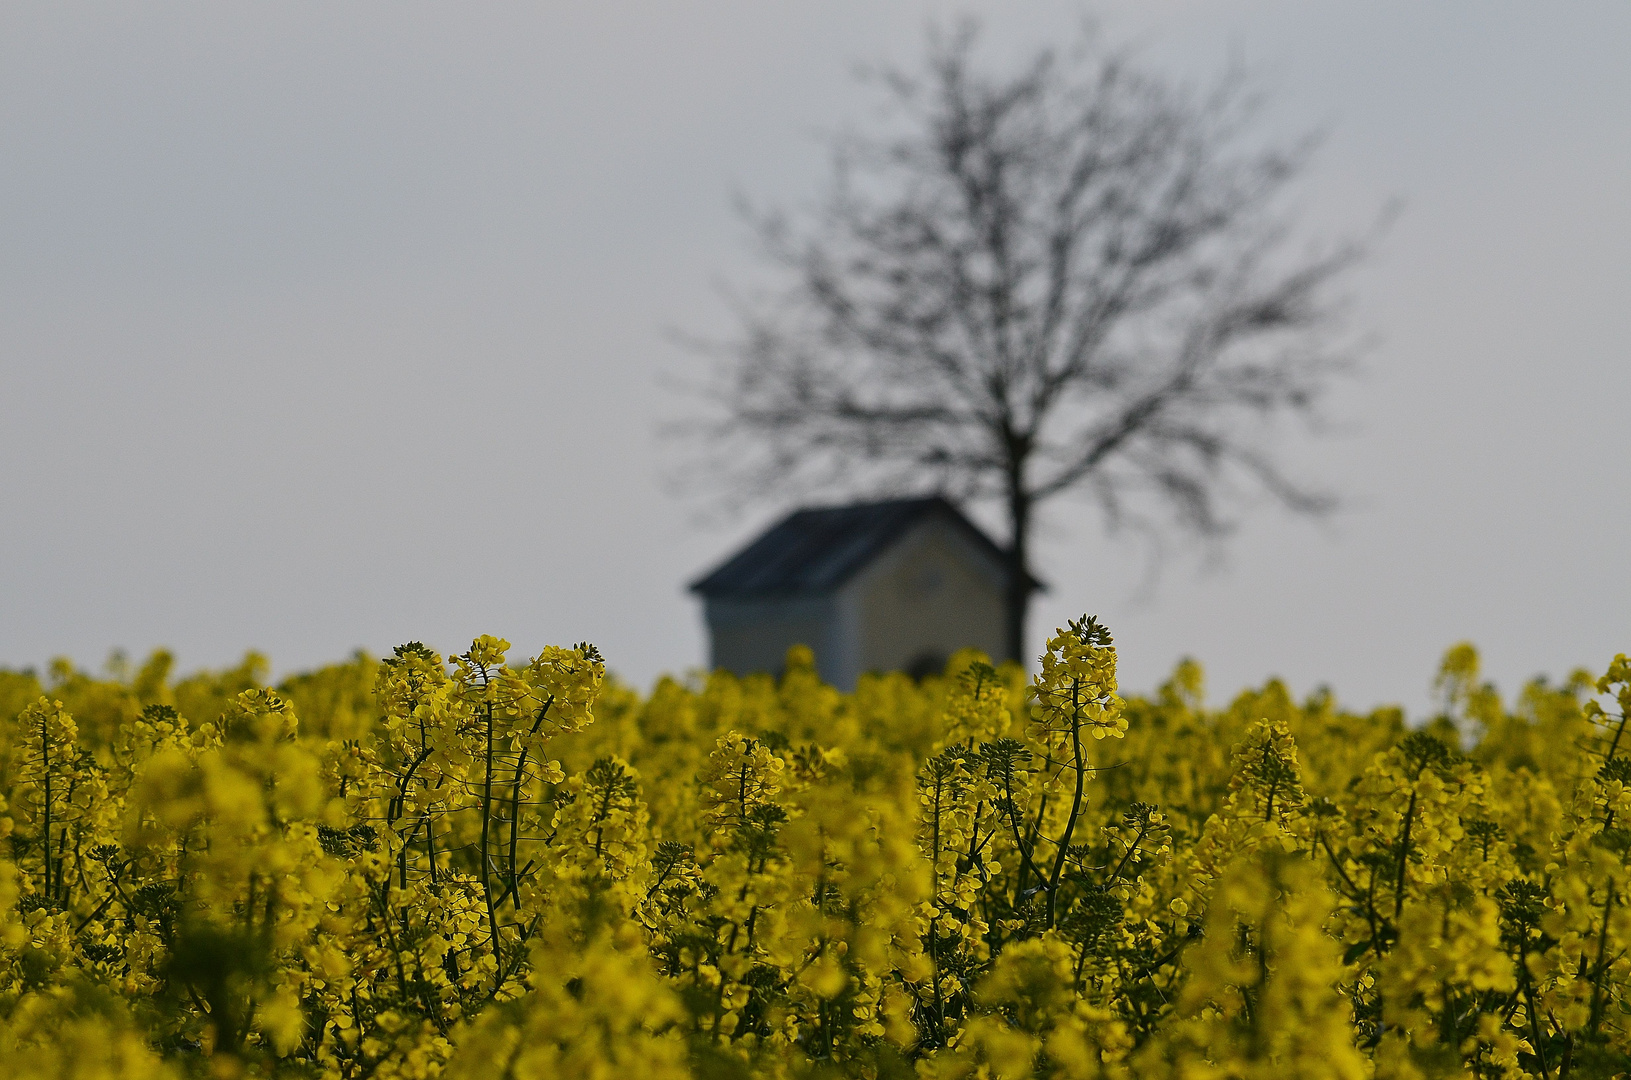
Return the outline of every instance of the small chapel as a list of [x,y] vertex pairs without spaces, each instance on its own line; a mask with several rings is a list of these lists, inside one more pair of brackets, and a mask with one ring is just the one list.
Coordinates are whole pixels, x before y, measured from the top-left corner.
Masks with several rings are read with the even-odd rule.
[[800,643],[813,649],[821,678],[842,690],[852,690],[862,672],[900,670],[917,677],[939,672],[956,650],[972,646],[999,660],[1004,656],[1007,566],[1002,549],[948,499],[934,496],[795,510],[689,587],[702,600],[710,641],[710,666],[739,674],[780,671],[788,648]]

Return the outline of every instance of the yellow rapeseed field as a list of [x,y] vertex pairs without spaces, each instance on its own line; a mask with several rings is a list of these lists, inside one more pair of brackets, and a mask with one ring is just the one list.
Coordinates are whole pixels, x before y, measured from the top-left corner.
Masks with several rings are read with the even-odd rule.
[[1397,710],[1346,713],[1325,693],[1298,703],[1276,682],[1218,709],[1203,708],[1200,669],[1186,662],[1151,698],[1119,697],[1111,635],[1087,618],[1053,636],[1037,678],[960,654],[941,677],[866,676],[851,696],[820,683],[807,650],[792,650],[783,676],[663,681],[645,698],[616,683],[587,644],[518,659],[495,637],[447,659],[417,643],[266,686],[264,662],[172,681],[167,654],[99,679],[61,663],[45,676],[1,671],[0,676],[0,1077],[624,1078],[873,1077],[1248,1078],[1603,1077],[1631,1072],[1631,706],[1631,664],[1617,656],[1602,677],[1530,685],[1511,703],[1482,683],[1471,647],[1452,648],[1440,669],[1443,715],[1413,731]]

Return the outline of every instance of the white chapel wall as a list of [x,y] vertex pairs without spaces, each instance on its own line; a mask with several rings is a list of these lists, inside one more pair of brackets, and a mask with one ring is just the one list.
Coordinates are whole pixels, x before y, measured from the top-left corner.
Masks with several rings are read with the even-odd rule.
[[910,530],[843,589],[858,630],[857,670],[905,670],[928,657],[946,658],[960,648],[975,647],[996,658],[1003,654],[1004,604],[1001,567],[961,530],[944,521],[931,519]]

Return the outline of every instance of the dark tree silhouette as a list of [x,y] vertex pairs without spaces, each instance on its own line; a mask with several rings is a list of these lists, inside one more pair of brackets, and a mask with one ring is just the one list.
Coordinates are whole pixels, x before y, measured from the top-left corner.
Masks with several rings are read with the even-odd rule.
[[804,216],[750,214],[766,252],[791,280],[784,292],[736,305],[743,324],[712,393],[722,412],[706,429],[718,454],[709,474],[749,499],[828,491],[881,494],[934,490],[965,500],[998,500],[1008,523],[1008,653],[1022,658],[1036,509],[1074,489],[1094,496],[1112,527],[1126,523],[1208,537],[1224,534],[1242,497],[1266,492],[1294,512],[1321,513],[1332,500],[1292,480],[1273,452],[1269,421],[1282,414],[1308,415],[1345,357],[1330,288],[1360,252],[1354,243],[1291,254],[1284,193],[1307,159],[1312,139],[1281,147],[1253,139],[1253,98],[1237,75],[1199,93],[1151,73],[1091,39],[1066,56],[1049,48],[1013,76],[988,75],[975,62],[976,31],[969,24],[947,37],[933,35],[923,75],[886,71],[875,76],[893,108],[884,133],[834,139],[833,179],[821,204]]

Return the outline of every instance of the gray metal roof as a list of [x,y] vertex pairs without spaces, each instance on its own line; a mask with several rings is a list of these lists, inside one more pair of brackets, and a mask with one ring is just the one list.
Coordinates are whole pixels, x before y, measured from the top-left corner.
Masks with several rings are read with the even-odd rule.
[[934,496],[796,510],[712,571],[690,584],[689,589],[706,597],[737,598],[827,594],[835,590],[916,523],[930,517],[941,517],[961,530],[1001,568],[1005,558],[1003,550],[944,497]]

